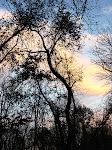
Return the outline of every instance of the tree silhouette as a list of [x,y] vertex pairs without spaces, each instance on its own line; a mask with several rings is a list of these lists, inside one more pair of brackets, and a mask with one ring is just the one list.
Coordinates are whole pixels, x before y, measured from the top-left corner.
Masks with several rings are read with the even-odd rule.
[[[67,65],[67,63],[70,63],[70,60],[65,59],[66,70],[63,75],[58,67],[61,62],[63,63],[63,57],[57,57],[58,49],[59,46],[62,46],[65,50],[69,49],[74,52],[79,51],[81,47],[80,41],[83,27],[82,21],[85,13],[88,2],[87,0],[82,1],[80,0],[75,1],[73,0],[70,1],[75,5],[73,6],[65,1],[55,0],[56,1],[44,0],[25,0],[21,1],[17,0],[6,0],[13,9],[12,14],[12,19],[3,26],[5,27],[1,27],[1,40],[2,42],[0,46],[1,58],[0,64],[1,63],[6,60],[15,68],[15,64],[19,64],[21,69],[15,69],[18,75],[16,79],[12,80],[13,86],[16,85],[16,90],[12,91],[11,94],[13,93],[12,97],[18,100],[20,97],[21,107],[27,109],[24,105],[26,100],[31,99],[31,94],[34,99],[33,109],[35,125],[34,144],[34,149],[36,149],[37,143],[37,123],[38,113],[40,109],[42,117],[42,123],[45,113],[44,108],[49,107],[53,115],[55,124],[55,128],[57,133],[58,140],[60,145],[58,148],[68,150],[76,149],[77,142],[76,135],[77,133],[75,127],[77,126],[76,117],[77,111],[76,104],[74,96],[73,86],[76,82],[81,81],[82,77],[82,72],[79,71],[76,75],[73,75],[70,69]],[[60,83],[60,88],[63,88],[64,94],[56,92],[58,96],[53,99],[57,100],[64,99],[65,103],[63,109],[55,103],[50,96],[50,94],[46,94],[48,88],[41,89],[42,82],[46,86],[45,82],[47,79],[47,83]],[[34,93],[21,94],[21,88],[19,85],[25,81],[29,81],[28,80],[32,81],[37,89]],[[65,119],[65,136],[62,126],[63,126],[61,118]],[[71,111],[73,107],[73,111],[74,119],[71,119]],[[49,85],[50,92],[54,93],[53,92],[55,86],[51,88]],[[34,39],[35,44],[31,45],[31,39]],[[23,117],[25,112],[23,108],[21,113]],[[48,132],[45,128],[45,132],[49,135],[49,130]],[[18,131],[17,129],[16,139],[17,141]],[[43,107],[44,103],[42,101],[48,104]],[[40,66],[45,65],[44,69]],[[27,106],[30,108],[31,104]],[[16,142],[12,145],[15,146]],[[77,78],[72,78],[74,76]],[[83,124],[84,127],[84,121]]]
[[[111,84],[112,70],[112,64],[111,66],[112,62],[112,47],[111,43],[112,37],[111,32],[112,34],[111,27],[108,28],[103,30],[103,32],[99,34],[96,44],[95,49],[94,47],[93,53],[96,57],[95,63],[102,67],[104,71],[105,72],[100,75],[99,75],[101,80],[103,79],[107,80],[108,83],[106,84]],[[98,128],[96,130],[94,134],[95,137],[100,131],[106,123],[110,117],[112,113],[111,100],[111,90],[110,88],[110,92],[108,92],[106,100],[107,106],[106,105],[107,109],[106,107],[106,113],[104,113],[103,119],[101,123],[100,123]]]

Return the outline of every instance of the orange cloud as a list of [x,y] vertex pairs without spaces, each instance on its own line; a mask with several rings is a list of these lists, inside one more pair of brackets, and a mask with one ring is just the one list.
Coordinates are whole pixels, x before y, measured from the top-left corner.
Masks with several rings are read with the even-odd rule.
[[99,95],[106,94],[110,89],[111,87],[108,83],[107,85],[107,80],[99,80],[101,79],[97,77],[100,76],[100,77],[104,74],[105,74],[104,70],[99,66],[91,63],[91,62],[88,57],[80,56],[78,59],[79,62],[83,64],[83,69],[84,77],[81,83],[78,85],[82,92],[86,92],[86,94],[91,95]]

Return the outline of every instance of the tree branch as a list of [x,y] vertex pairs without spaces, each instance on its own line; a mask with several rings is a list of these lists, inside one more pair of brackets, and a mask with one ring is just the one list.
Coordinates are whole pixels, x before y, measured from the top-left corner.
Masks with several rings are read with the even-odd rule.
[[55,41],[53,46],[50,52],[50,55],[53,54],[54,49],[57,43],[61,38],[61,34],[58,39]]
[[44,39],[38,30],[34,29],[32,29],[30,28],[31,31],[33,31],[37,32],[41,39],[42,40],[43,46],[46,51],[46,52],[50,52],[49,51],[46,46],[45,43]]
[[22,27],[19,31],[18,28],[15,30],[18,30],[14,32],[11,37],[10,37],[4,42],[0,45],[0,51],[2,51],[2,48],[14,37],[22,31],[23,31],[25,27]]
[[111,70],[105,66],[103,66],[103,69],[111,73],[112,73],[112,70]]
[[12,50],[16,47],[18,42],[18,37],[16,43],[7,53],[0,61],[1,64],[7,56],[8,55],[9,55]]
[[87,0],[85,0],[85,2],[83,4],[82,17],[83,15],[83,14],[85,11],[87,3]]

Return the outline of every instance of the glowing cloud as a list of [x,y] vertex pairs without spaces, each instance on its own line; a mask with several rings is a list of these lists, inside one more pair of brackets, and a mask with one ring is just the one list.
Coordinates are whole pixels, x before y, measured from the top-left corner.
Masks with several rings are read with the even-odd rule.
[[91,62],[88,57],[81,56],[77,59],[79,59],[78,61],[83,64],[83,70],[84,76],[82,82],[80,82],[80,85],[78,85],[82,92],[84,92],[89,95],[100,95],[105,94],[110,90],[111,86],[107,84],[107,81],[105,80],[101,80],[97,77],[100,76],[102,76],[102,74],[106,74],[105,73],[101,67],[97,65],[91,63]]

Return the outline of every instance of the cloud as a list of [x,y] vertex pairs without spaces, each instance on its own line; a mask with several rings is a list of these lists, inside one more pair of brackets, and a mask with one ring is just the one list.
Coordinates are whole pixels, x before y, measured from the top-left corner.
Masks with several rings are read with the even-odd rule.
[[85,32],[81,42],[83,46],[83,50],[82,51],[86,53],[88,52],[92,52],[90,51],[95,47],[98,36],[98,35],[91,34],[87,32]]
[[104,29],[108,28],[107,29],[112,27],[109,25],[111,24],[105,23],[102,25]]
[[78,85],[79,87],[82,92],[87,94],[88,95],[102,95],[107,93],[110,89],[111,88],[110,85],[107,84],[108,81],[106,80],[102,80],[99,78],[98,77],[99,75],[102,76],[105,74],[104,70],[99,66],[95,64],[92,63],[90,57],[94,57],[90,54],[92,54],[92,49],[93,51],[95,44],[96,46],[96,42],[99,36],[101,37],[99,38],[102,38],[101,35],[97,35],[86,33],[84,34],[86,35],[84,40],[85,44],[83,52],[83,54],[79,54],[77,58],[76,59],[78,63],[78,65],[79,63],[81,67],[82,66],[83,75],[83,79],[82,82],[78,83],[77,87]]
[[80,89],[83,93],[85,93],[89,95],[100,95],[105,94],[110,90],[111,86],[107,84],[107,81],[105,80],[100,80],[98,77],[98,75],[106,74],[105,73],[101,67],[97,65],[91,63],[90,59],[88,57],[84,56],[82,56],[80,55],[78,62],[79,60],[81,64],[82,62],[83,68],[84,77],[82,81],[82,83],[81,81],[79,85],[78,85]]
[[85,106],[93,109],[94,110],[95,109],[96,111],[97,107],[98,109],[100,105],[100,108],[105,105],[104,104],[103,101],[104,103],[104,95],[93,95],[95,96],[91,95],[83,95],[83,97],[80,101],[82,105],[86,105]]
[[102,10],[104,14],[108,14],[112,13],[112,6],[108,6],[110,7],[104,7]]
[[11,14],[8,10],[4,9],[0,9],[0,19],[9,20],[10,20]]
[[90,34],[86,32],[85,35],[85,44],[90,45],[88,46],[93,46],[95,41],[97,40],[97,36],[93,34]]

